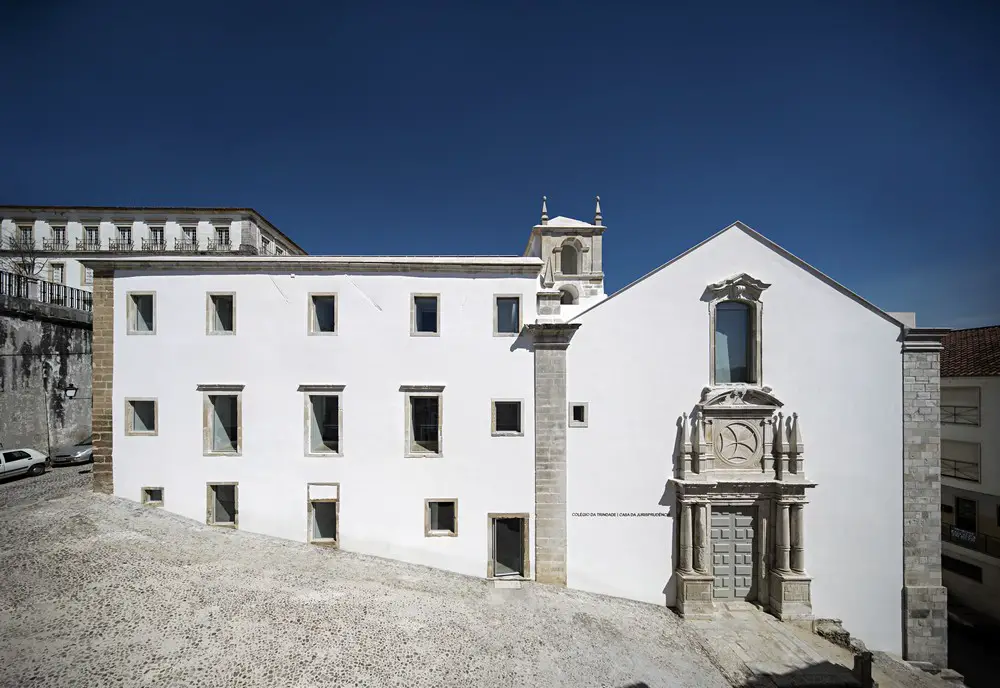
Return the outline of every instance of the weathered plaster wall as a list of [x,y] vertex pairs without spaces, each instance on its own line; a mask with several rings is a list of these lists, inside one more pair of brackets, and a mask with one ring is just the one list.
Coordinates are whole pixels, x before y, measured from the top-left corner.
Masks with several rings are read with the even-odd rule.
[[[0,442],[6,448],[31,447],[48,453],[50,440],[52,448],[83,439],[91,432],[91,327],[89,314],[8,297],[0,297]],[[63,391],[69,383],[75,385],[79,391],[74,399],[67,399]]]
[[[813,578],[812,599],[815,616],[841,618],[848,630],[876,649],[901,650],[900,593],[902,586],[902,378],[899,327],[870,311],[735,227],[579,317],[581,325],[567,351],[567,402],[589,402],[588,427],[567,429],[568,541],[568,586],[655,603],[673,604],[674,503],[666,481],[671,477],[677,416],[692,409],[709,380],[709,307],[703,296],[706,286],[743,271],[772,285],[762,295],[763,381],[801,420],[805,443],[805,474],[819,486],[808,491],[805,512],[805,565]],[[660,513],[664,516],[609,517],[572,515],[573,513]]]

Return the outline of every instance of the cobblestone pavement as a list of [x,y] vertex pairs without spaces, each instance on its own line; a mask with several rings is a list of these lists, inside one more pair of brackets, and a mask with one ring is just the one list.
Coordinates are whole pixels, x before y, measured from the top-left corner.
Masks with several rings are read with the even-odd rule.
[[86,491],[90,476],[77,467],[56,469],[40,477],[0,482],[0,686],[214,686],[546,686],[728,686],[727,682],[692,641],[682,622],[666,609],[534,584],[519,590],[497,590],[485,581],[420,567],[205,526],[161,511]]

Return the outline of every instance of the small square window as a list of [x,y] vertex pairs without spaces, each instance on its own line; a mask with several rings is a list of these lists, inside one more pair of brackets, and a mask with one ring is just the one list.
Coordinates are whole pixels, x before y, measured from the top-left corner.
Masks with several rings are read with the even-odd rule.
[[588,421],[589,411],[587,403],[574,402],[570,404],[569,415],[569,427],[588,427]]
[[425,537],[452,537],[457,536],[457,499],[436,499],[434,500],[425,500]]
[[334,394],[310,394],[308,398],[309,422],[309,454],[340,454],[340,420],[341,416],[339,395]]
[[59,284],[63,284],[65,281],[65,263],[50,263],[50,270],[51,272],[50,281]]
[[492,403],[493,407],[492,418],[492,435],[497,436],[518,436],[523,435],[522,424],[522,402],[518,400],[494,400]]
[[238,483],[219,483],[217,484],[208,484],[207,496],[208,500],[206,522],[210,525],[236,527],[238,522]]
[[126,399],[126,423],[125,434],[130,436],[135,435],[156,435],[158,431],[157,424],[157,404],[155,399]]
[[146,505],[151,506],[163,506],[164,498],[164,489],[161,487],[143,487],[141,494],[141,502]]
[[517,335],[521,330],[520,296],[496,296],[494,308],[494,334],[498,336],[504,336]]
[[310,294],[310,334],[336,334],[337,316],[337,300],[335,294]]
[[145,293],[131,292],[127,295],[127,334],[135,334],[148,335],[155,334],[155,294],[150,292]]
[[322,544],[336,544],[338,540],[338,500],[311,500],[309,509],[310,513],[310,542]]
[[235,294],[208,294],[208,334],[235,334]]
[[439,297],[435,295],[414,295],[412,306],[412,322],[411,335],[439,335]]

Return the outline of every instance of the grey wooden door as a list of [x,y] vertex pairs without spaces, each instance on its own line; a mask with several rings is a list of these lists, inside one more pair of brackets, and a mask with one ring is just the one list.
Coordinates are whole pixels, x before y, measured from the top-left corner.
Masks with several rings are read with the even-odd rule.
[[719,507],[713,506],[711,514],[711,532],[712,560],[714,581],[713,594],[716,598],[741,600],[754,598],[753,584],[755,508],[751,507]]

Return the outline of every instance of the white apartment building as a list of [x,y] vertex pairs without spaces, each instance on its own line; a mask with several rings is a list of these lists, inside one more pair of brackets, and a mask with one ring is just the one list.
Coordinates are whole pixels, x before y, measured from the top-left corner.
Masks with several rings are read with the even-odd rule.
[[945,336],[941,375],[941,412],[942,434],[941,447],[943,542],[942,562],[945,583],[950,594],[969,606],[1000,620],[1000,325],[954,331]]
[[[305,252],[257,212],[246,208],[110,207],[52,207],[0,206],[0,269],[10,272],[32,272],[31,276],[44,281],[87,291],[92,289],[92,271],[81,266],[80,258],[106,254],[174,255],[221,254],[235,253],[254,255],[301,255]],[[16,263],[32,262],[32,269],[20,271]]]
[[[731,604],[754,604],[788,621],[833,616],[870,646],[942,663],[945,617],[939,571],[918,562],[938,557],[941,533],[934,428],[909,422],[936,400],[939,331],[909,328],[740,222],[731,225],[611,296],[604,294],[603,223],[599,204],[592,223],[543,213],[520,257],[390,257],[92,254],[83,263],[94,272],[94,374],[95,488],[208,523],[441,568],[473,576],[537,581],[673,607],[685,616],[707,617]],[[925,377],[930,394],[917,396],[909,379]]]

